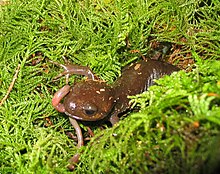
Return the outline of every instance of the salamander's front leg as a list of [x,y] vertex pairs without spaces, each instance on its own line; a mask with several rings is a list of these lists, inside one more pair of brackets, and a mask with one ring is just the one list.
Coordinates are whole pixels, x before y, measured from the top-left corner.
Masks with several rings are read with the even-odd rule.
[[111,122],[112,126],[119,122],[119,116],[118,118],[117,114],[115,114],[111,116],[109,120]]
[[59,75],[54,78],[56,79],[62,77],[62,76],[67,75],[68,78],[69,76],[70,75],[74,74],[79,75],[83,75],[87,77],[89,79],[94,80],[96,79],[94,74],[87,66],[83,66],[70,64],[68,63],[64,65],[50,60],[48,60],[52,63],[63,68],[64,68],[64,72],[60,73]]

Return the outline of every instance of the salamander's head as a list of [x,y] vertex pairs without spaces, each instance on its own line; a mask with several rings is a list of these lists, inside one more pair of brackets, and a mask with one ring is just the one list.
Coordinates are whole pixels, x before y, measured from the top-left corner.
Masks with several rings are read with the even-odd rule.
[[65,109],[65,114],[69,116],[78,120],[87,121],[97,121],[103,119],[108,116],[110,112],[111,112],[114,105],[115,104],[114,93],[111,87],[109,86],[104,82],[97,81],[91,80],[86,80],[88,81],[84,81],[77,83],[72,87],[71,87],[70,91],[64,99],[63,105]]

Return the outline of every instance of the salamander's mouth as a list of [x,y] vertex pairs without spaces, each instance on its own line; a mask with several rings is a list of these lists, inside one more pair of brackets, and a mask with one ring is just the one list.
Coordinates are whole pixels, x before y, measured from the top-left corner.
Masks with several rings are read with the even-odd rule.
[[77,120],[84,121],[98,121],[103,119],[108,115],[104,115],[104,114],[100,116],[101,115],[98,116],[96,115],[84,118],[80,117],[76,115],[73,115],[69,113],[67,111],[64,113],[68,116]]

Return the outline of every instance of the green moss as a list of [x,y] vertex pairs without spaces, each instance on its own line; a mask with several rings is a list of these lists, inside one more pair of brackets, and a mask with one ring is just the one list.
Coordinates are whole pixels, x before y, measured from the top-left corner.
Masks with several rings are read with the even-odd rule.
[[[191,57],[195,62],[192,72],[186,73],[182,71],[158,80],[156,86],[152,86],[147,92],[131,98],[134,105],[140,107],[140,112],[133,111],[116,126],[102,131],[94,129],[97,135],[81,150],[85,151],[75,172],[94,173],[126,173],[174,173],[198,173],[207,160],[209,166],[203,168],[211,171],[216,158],[214,154],[218,154],[215,137],[218,135],[220,122],[219,97],[219,71],[219,33],[220,29],[219,12],[219,0],[206,1],[187,1],[181,0],[175,1],[155,0],[147,1],[139,0],[123,1],[107,0],[103,1],[95,0],[80,1],[60,0],[48,0],[24,1],[14,0],[7,3],[0,3],[0,100],[4,97],[12,80],[16,67],[21,64],[20,70],[14,86],[7,99],[0,108],[0,173],[69,173],[66,169],[68,159],[78,151],[75,141],[67,137],[66,132],[74,131],[67,118],[53,109],[51,105],[51,99],[54,92],[65,84],[64,78],[56,82],[51,81],[61,70],[47,62],[46,58],[63,63],[62,56],[66,57],[76,64],[87,65],[102,79],[111,83],[118,77],[123,66],[139,58],[138,54],[131,54],[131,50],[138,50],[146,56],[150,48],[150,40],[167,41],[179,46],[178,58],[177,62]],[[53,124],[47,121],[49,117]]]

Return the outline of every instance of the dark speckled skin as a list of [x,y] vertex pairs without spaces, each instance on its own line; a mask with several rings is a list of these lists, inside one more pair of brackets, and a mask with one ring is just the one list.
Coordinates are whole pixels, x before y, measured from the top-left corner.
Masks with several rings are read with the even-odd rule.
[[[72,117],[78,120],[87,121],[95,121],[100,120],[106,117],[113,108],[115,104],[114,96],[114,90],[104,82],[96,80],[87,80],[78,83],[74,85],[71,89],[69,93],[65,98],[63,104],[65,108],[65,113],[71,117]],[[95,114],[89,115],[85,113],[85,107],[87,107],[88,106],[94,106],[97,110]]]
[[[68,94],[64,99],[63,106],[64,104],[65,112],[66,114],[75,119],[85,121],[96,121],[101,120],[106,118],[110,118],[111,123],[114,124],[118,121],[118,114],[125,111],[129,108],[129,100],[127,96],[135,95],[147,90],[149,86],[154,85],[154,79],[158,79],[164,75],[168,75],[175,71],[180,69],[176,67],[167,63],[155,60],[143,60],[139,62],[132,64],[128,66],[123,69],[122,74],[111,86],[103,82],[96,80],[89,80],[83,81],[78,83],[73,86]],[[87,107],[92,106],[96,111],[94,114],[88,115],[85,112],[85,108],[89,108]]]
[[[52,63],[64,68],[65,71],[58,75],[57,77],[60,77],[66,74],[67,80],[70,74],[77,74],[86,76],[88,80],[77,83],[71,87],[68,85],[66,85],[56,92],[53,97],[52,102],[53,107],[59,112],[62,112],[69,116],[70,121],[74,128],[75,128],[78,140],[78,147],[82,147],[84,143],[81,129],[79,125],[76,120],[89,121],[95,121],[104,120],[108,119],[113,125],[119,121],[118,115],[123,112],[130,109],[128,96],[139,94],[148,89],[149,86],[153,85],[154,79],[158,79],[164,75],[168,75],[175,71],[179,70],[178,68],[172,65],[162,62],[154,60],[143,60],[139,62],[132,64],[128,66],[123,69],[122,74],[112,85],[108,85],[104,82],[96,79],[95,75],[92,72],[88,67],[76,65],[69,64],[63,65],[56,62],[50,61]],[[77,153],[69,160],[70,164],[68,167],[70,170],[74,170],[76,164],[79,160],[80,155],[81,154]],[[65,100],[62,102],[63,98]]]
[[115,111],[117,114],[124,111],[129,108],[129,99],[126,97],[141,93],[147,90],[149,86],[153,85],[154,84],[154,80],[159,78],[163,76],[164,75],[170,75],[172,72],[180,70],[176,67],[170,64],[163,62],[154,60],[150,60],[144,61],[144,60],[137,63],[131,65],[123,70],[122,73],[121,77],[118,78],[113,86],[114,90],[116,91],[115,96],[116,99],[117,97],[117,102],[115,107]]

